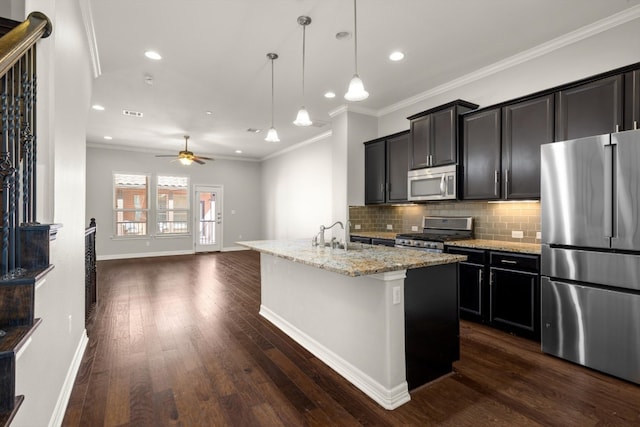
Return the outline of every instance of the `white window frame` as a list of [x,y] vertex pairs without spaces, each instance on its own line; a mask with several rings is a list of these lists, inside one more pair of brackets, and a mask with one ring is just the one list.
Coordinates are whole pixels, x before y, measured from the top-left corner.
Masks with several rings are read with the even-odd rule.
[[[155,228],[155,235],[158,237],[168,237],[187,236],[191,235],[191,206],[190,177],[188,176],[173,174],[157,174],[155,180],[155,216],[154,226]],[[160,182],[162,178],[182,179],[186,180],[185,190],[186,200],[186,208],[163,208],[159,206]],[[175,231],[175,230],[168,232],[161,231],[161,224],[167,221],[160,221],[159,218],[165,213],[172,217],[174,213],[184,214],[185,220],[184,231]]]
[[[113,234],[114,238],[119,239],[124,239],[149,238],[150,211],[149,206],[149,200],[151,180],[150,174],[146,173],[135,172],[131,173],[127,172],[112,172],[112,204],[113,214],[112,218]],[[128,175],[134,177],[145,177],[145,186],[146,208],[125,209],[124,207],[117,207],[117,199],[116,176],[124,176]],[[125,224],[123,217],[126,212],[144,212],[145,214],[146,221],[140,223],[144,229],[144,233],[138,234],[118,234],[121,229],[119,223]],[[124,224],[122,228],[126,227]]]

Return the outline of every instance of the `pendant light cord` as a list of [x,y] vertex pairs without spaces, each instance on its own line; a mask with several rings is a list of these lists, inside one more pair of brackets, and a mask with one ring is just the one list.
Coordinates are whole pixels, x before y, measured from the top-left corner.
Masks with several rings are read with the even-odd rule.
[[271,58],[271,87],[272,91],[271,114],[271,126],[273,129],[274,119],[274,60],[275,59]]
[[358,54],[357,31],[357,17],[356,0],[354,0],[354,38],[355,52],[354,56],[355,70],[355,74],[358,75],[358,64],[357,60]]
[[306,34],[306,25],[303,25],[303,34],[302,65],[302,98],[303,104],[304,106],[305,96],[305,50],[306,42],[305,44]]

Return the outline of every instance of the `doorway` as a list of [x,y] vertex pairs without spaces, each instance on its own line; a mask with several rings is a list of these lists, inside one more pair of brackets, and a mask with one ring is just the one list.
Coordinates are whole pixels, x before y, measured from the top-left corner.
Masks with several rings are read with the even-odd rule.
[[194,226],[195,252],[207,252],[220,251],[222,248],[222,207],[223,191],[222,186],[216,186],[196,185],[194,188]]

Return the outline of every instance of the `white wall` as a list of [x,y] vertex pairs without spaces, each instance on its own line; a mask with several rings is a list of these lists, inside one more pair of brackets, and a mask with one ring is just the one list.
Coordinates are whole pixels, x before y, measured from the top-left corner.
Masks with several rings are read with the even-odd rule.
[[37,218],[41,222],[54,222],[64,224],[51,248],[51,261],[56,267],[46,277],[46,281],[35,293],[35,316],[44,320],[35,331],[31,341],[16,362],[16,393],[25,395],[25,399],[11,426],[42,426],[59,424],[65,408],[67,394],[72,386],[75,373],[73,362],[78,361],[86,341],[84,322],[84,273],[85,125],[91,90],[91,68],[77,2],[46,0],[31,0],[26,2],[26,15],[33,10],[43,11],[53,22],[54,33],[38,43],[38,173],[44,171],[48,179],[39,179],[37,204],[47,208],[37,210],[48,214]]
[[310,240],[318,231],[321,224],[329,225],[332,219],[332,144],[333,136],[304,144],[295,149],[262,161],[262,206],[260,210],[262,217],[263,239],[285,239],[306,238]]
[[[260,214],[261,192],[260,184],[261,166],[258,162],[227,160],[219,159],[208,162],[204,165],[193,164],[189,166],[185,166],[166,158],[157,158],[151,153],[147,153],[91,147],[87,149],[87,184],[86,221],[94,217],[97,223],[96,252],[99,259],[146,256],[179,253],[193,253],[193,236],[169,238],[165,237],[159,238],[114,239],[112,209],[113,199],[112,172],[164,174],[172,174],[190,177],[190,185],[223,185],[223,250],[236,247],[235,242],[239,240],[255,240],[261,237],[261,218]],[[154,203],[153,194],[150,194],[150,205]]]
[[25,1],[23,0],[3,0],[0,4],[0,16],[6,18],[13,19],[17,21],[24,21]]
[[392,105],[386,110],[396,110],[382,115],[379,119],[378,136],[385,136],[408,128],[406,117],[411,115],[446,103],[456,99],[463,99],[480,105],[480,108],[526,95],[628,65],[640,62],[640,50],[637,45],[640,35],[640,18],[621,25],[544,54],[512,67],[478,78],[486,73],[472,73],[465,84],[432,89],[434,95],[398,109]]

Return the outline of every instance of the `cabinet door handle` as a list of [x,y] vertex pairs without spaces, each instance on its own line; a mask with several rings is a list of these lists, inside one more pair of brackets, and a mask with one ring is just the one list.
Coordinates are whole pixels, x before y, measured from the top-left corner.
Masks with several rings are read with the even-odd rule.
[[479,284],[482,284],[483,280],[483,270],[481,269],[479,270],[478,271],[478,280]]
[[385,185],[383,182],[381,185],[381,190],[380,190],[383,195],[385,191]]
[[428,156],[427,162],[428,166],[433,166],[433,157],[430,153]]
[[490,288],[489,297],[489,320],[493,322],[493,292],[494,272],[490,270],[490,280],[489,284]]
[[505,199],[508,198],[509,192],[509,169],[505,169],[505,192],[504,197]]
[[499,176],[499,172],[498,170],[494,170],[494,195],[497,196],[498,194]]
[[615,128],[615,132],[618,133],[619,131],[619,124],[616,124]]
[[638,129],[638,123],[635,119],[633,123],[633,128],[634,130]]
[[507,260],[503,259],[502,258],[501,263],[507,264],[511,264],[513,265],[517,264],[517,261],[511,260]]

